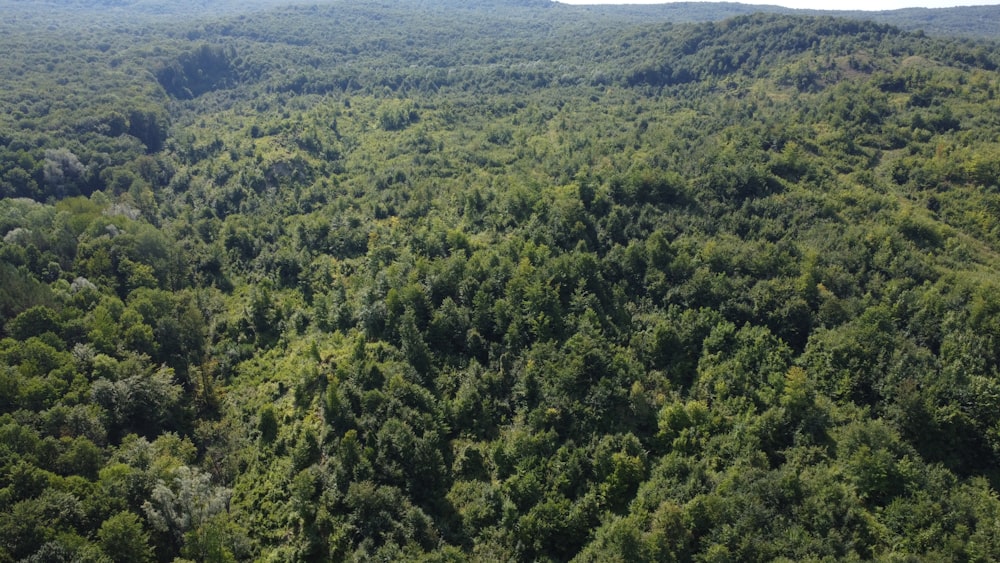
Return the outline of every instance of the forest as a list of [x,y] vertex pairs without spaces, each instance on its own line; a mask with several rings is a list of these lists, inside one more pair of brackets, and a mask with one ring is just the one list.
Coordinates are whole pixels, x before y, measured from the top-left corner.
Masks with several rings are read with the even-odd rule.
[[0,5],[0,385],[0,562],[465,561],[1000,561],[1000,32],[1000,7],[860,14],[777,13],[737,4],[589,7],[538,0],[334,0],[313,4],[182,0],[1,0]]

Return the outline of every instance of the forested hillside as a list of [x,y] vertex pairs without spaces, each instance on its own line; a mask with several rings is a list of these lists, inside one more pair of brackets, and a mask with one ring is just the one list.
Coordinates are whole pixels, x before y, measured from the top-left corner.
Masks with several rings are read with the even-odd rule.
[[752,561],[867,560],[994,561],[1000,559],[1000,56],[997,43],[908,32],[879,22],[759,13],[694,24],[636,17],[637,9],[579,8],[538,0],[404,0],[269,8],[264,1],[235,16],[226,3],[178,3],[164,12],[153,2],[52,2],[47,13],[22,5],[0,19],[0,399],[0,561]]

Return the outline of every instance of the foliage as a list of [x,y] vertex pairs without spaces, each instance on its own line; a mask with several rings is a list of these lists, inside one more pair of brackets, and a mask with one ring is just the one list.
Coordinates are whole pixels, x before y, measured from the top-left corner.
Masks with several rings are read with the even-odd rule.
[[[0,98],[0,561],[466,560],[631,561],[882,559],[996,560],[1000,550],[995,522],[1000,511],[1000,289],[997,278],[999,59],[993,42],[902,31],[878,13],[866,20],[765,13],[736,5],[574,7],[543,1],[325,3],[313,6],[218,2],[198,13],[186,2],[74,0],[36,9],[25,2],[5,1],[0,72],[10,85]],[[940,27],[966,10],[934,12]]]

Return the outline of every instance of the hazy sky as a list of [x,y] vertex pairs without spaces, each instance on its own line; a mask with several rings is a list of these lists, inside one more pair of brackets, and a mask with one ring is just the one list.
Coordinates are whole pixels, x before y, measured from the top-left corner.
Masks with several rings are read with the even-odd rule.
[[[992,5],[1000,3],[999,0],[834,0],[733,0],[748,4],[768,4],[800,9],[845,10],[889,10],[910,7],[947,7],[977,5]],[[666,3],[661,0],[557,0],[563,3],[570,4],[647,4]]]

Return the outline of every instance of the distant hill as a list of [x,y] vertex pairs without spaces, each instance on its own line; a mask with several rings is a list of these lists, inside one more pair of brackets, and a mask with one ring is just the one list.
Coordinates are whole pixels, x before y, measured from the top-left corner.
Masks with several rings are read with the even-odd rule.
[[676,23],[718,21],[737,16],[763,12],[770,13],[806,15],[821,15],[862,20],[869,20],[892,25],[908,31],[923,30],[926,34],[999,39],[1000,35],[1000,5],[930,9],[924,8],[911,8],[873,12],[856,10],[797,10],[774,5],[756,5],[728,2],[675,2],[666,4],[574,6],[578,10],[604,14],[632,17],[637,19],[670,21]]
[[834,12],[833,15],[855,18],[866,18],[900,27],[906,30],[922,30],[929,34],[975,37],[996,39],[1000,37],[1000,4],[990,6],[975,6],[939,9],[913,8],[872,13],[855,11],[849,12]]
[[[1000,39],[1000,5],[928,9],[924,8],[910,8],[884,11],[800,10],[773,5],[755,5],[731,2],[672,2],[663,4],[631,5],[562,5],[569,13],[599,15],[633,23],[652,23],[657,22],[690,23],[722,20],[738,16],[764,12],[780,14],[819,15],[872,21],[892,25],[908,31],[922,31],[929,35]],[[72,11],[77,18],[81,11],[108,10],[157,17],[199,17],[229,15],[290,6],[335,5],[341,2],[326,0],[305,1],[297,0],[183,0],[179,1],[155,0],[51,0],[44,2],[29,0],[1,0],[0,7],[8,20],[27,13],[46,18],[58,18],[60,9]],[[448,6],[452,9],[492,6],[536,8],[559,3],[548,0],[484,0],[476,2],[430,2],[423,0],[405,0],[391,3],[365,2],[368,6],[402,6],[410,9],[429,10]]]

